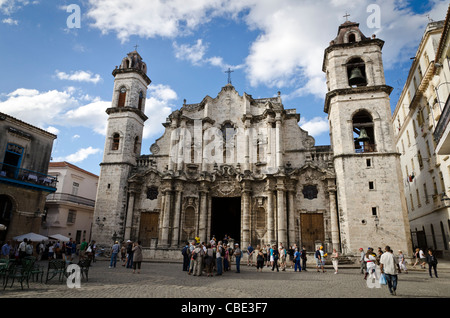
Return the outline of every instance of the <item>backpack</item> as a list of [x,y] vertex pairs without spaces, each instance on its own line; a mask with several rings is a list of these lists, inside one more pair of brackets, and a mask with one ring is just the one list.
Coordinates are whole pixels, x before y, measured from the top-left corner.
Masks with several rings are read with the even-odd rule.
[[225,250],[222,246],[220,249],[220,253],[222,257],[225,256]]
[[186,245],[182,250],[181,252],[183,256],[186,256],[187,255],[187,251],[188,247]]

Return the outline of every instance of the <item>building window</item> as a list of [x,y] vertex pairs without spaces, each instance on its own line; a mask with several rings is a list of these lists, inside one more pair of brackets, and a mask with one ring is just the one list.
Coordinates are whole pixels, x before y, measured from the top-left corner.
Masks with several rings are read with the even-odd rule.
[[127,91],[125,87],[121,87],[119,92],[118,107],[124,107],[125,105],[126,97],[126,93]]
[[426,183],[424,183],[423,186],[425,197],[425,203],[428,204],[429,202],[428,190],[427,189]]
[[377,208],[376,207],[372,207],[372,216],[377,216]]
[[69,210],[67,219],[67,223],[75,223],[76,217],[76,210]]
[[72,195],[77,196],[78,194],[79,187],[79,183],[75,182],[73,182],[72,189]]
[[369,181],[369,188],[370,190],[374,190],[374,182],[373,181]]
[[139,94],[138,109],[142,111],[143,101],[143,94],[142,90]]
[[16,144],[8,143],[7,145],[5,154],[3,159],[3,163],[1,166],[2,176],[5,176],[13,178],[17,178],[21,164],[24,148]]
[[120,139],[120,135],[117,133],[116,132],[113,136],[112,145],[111,150],[118,150],[119,148]]
[[419,190],[417,189],[416,188],[416,193],[417,199],[418,207],[421,207],[421,203]]
[[418,156],[419,168],[422,169],[423,167],[423,161],[422,156],[420,151],[418,151],[417,158]]
[[371,167],[372,165],[371,159],[366,159],[366,165],[367,167]]

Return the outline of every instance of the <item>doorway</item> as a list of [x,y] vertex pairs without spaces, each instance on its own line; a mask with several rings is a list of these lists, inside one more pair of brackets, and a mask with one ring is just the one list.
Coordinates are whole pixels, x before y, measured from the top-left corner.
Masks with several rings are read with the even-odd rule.
[[325,238],[324,231],[323,214],[317,213],[302,213],[300,218],[301,226],[301,244],[305,246],[307,250],[311,251],[315,251],[315,242],[319,241],[323,243]]
[[212,197],[211,224],[211,237],[214,235],[218,241],[222,240],[225,235],[230,236],[236,242],[240,242],[241,226],[241,197],[232,197],[228,198],[218,197]]

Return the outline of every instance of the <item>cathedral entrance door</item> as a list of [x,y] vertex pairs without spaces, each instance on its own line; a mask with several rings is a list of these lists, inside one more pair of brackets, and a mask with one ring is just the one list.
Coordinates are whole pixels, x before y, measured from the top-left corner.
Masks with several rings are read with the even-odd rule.
[[304,213],[300,214],[301,218],[300,220],[301,228],[301,244],[305,246],[308,251],[315,251],[315,242],[319,241],[323,243],[325,238],[324,233],[323,214],[317,213]]
[[149,247],[151,242],[152,237],[153,238],[157,238],[158,236],[158,218],[159,214],[157,213],[141,213],[140,223],[139,238],[140,242],[141,240],[141,245],[145,247]]
[[241,224],[241,197],[212,197],[211,222],[211,236],[214,235],[218,241],[222,240],[225,235],[230,236],[236,242],[240,242]]

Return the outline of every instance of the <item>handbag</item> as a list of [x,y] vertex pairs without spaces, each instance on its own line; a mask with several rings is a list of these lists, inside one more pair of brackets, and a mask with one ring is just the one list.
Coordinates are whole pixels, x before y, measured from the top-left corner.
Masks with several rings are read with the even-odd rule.
[[387,284],[387,280],[386,279],[385,274],[382,273],[380,277],[379,283],[381,284],[379,285],[385,285]]

